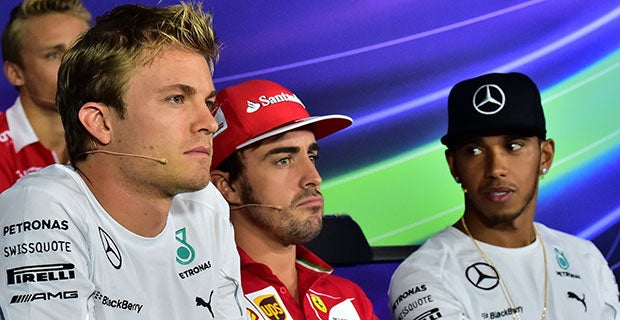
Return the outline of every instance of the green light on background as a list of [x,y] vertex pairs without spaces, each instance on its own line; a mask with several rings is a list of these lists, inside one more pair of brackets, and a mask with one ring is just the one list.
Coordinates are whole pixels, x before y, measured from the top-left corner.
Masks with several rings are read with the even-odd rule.
[[[444,156],[444,147],[438,141],[371,166],[325,181],[322,188],[325,197],[326,213],[346,213],[359,223],[371,245],[375,246],[390,245],[419,244],[431,235],[455,222],[463,212],[461,188],[451,178]],[[551,187],[558,178],[599,157],[604,157],[606,152],[620,144],[620,91],[620,50],[552,88],[546,88],[542,93],[547,122],[548,136],[556,141],[556,153],[551,172],[541,184],[541,188]]]

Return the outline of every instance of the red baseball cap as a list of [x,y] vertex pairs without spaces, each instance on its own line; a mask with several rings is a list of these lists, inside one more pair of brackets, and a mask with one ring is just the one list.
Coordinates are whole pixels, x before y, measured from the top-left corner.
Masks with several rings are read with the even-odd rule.
[[295,129],[304,127],[313,132],[317,140],[341,130],[351,125],[353,120],[349,117],[342,115],[310,116],[304,105],[296,95],[286,88],[272,81],[261,79],[255,79],[225,88],[217,93],[215,103],[216,109],[215,118],[218,123],[218,128],[214,135],[212,168],[216,168],[235,151],[267,138]]

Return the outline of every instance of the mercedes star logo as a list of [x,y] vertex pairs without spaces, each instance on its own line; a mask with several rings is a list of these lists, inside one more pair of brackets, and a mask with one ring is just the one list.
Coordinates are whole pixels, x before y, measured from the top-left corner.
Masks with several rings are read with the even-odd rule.
[[475,109],[479,112],[483,114],[488,115],[494,114],[498,112],[504,107],[505,103],[505,97],[504,93],[500,87],[494,84],[488,84],[482,86],[476,90],[474,94],[473,101],[473,105]]
[[111,237],[99,226],[99,233],[102,243],[104,251],[109,261],[115,269],[120,269],[122,265],[122,259],[120,251]]
[[491,265],[484,263],[481,262],[473,264],[466,269],[466,276],[470,283],[476,287],[483,290],[490,290],[496,287],[499,283],[499,276],[497,271]]

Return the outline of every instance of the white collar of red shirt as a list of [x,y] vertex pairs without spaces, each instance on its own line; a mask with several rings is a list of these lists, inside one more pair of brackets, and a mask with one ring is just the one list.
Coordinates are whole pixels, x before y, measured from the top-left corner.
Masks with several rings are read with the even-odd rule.
[[6,112],[7,122],[16,152],[19,152],[23,147],[39,141],[39,140],[27,118],[20,99],[19,96],[13,105]]

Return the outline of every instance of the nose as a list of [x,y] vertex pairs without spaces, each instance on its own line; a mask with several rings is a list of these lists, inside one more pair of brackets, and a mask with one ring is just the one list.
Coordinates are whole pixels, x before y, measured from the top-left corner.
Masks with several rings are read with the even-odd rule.
[[208,108],[202,104],[197,112],[196,120],[195,125],[195,132],[199,132],[203,131],[209,134],[213,134],[218,128],[218,124],[214,117],[214,116]]
[[506,155],[500,150],[494,149],[490,149],[487,155],[486,164],[486,170],[485,175],[490,178],[494,178],[505,177],[507,170],[507,166]]
[[303,164],[304,167],[303,176],[301,183],[303,189],[313,188],[318,188],[322,182],[322,179],[316,167],[316,164],[308,158]]

